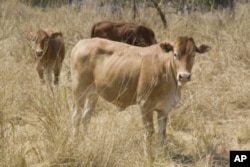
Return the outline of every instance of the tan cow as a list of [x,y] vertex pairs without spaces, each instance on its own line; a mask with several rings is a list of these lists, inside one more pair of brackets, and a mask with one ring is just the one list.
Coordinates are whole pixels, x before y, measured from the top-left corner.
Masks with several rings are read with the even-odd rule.
[[98,37],[120,42],[122,42],[137,46],[149,46],[157,43],[153,30],[145,26],[132,23],[122,22],[107,21],[103,21],[97,23],[93,25],[91,33],[91,38]]
[[52,79],[52,70],[54,74],[54,84],[57,85],[59,81],[59,77],[62,65],[65,55],[65,49],[63,36],[60,30],[54,29],[41,29],[36,32],[31,32],[30,34],[31,38],[34,43],[33,49],[34,49],[37,60],[37,64],[36,69],[38,73],[40,79],[43,84],[45,82],[44,78],[44,74],[46,74],[48,82],[51,83]]
[[125,108],[131,105],[139,104],[142,116],[142,120],[146,130],[148,143],[150,143],[151,136],[154,130],[153,123],[153,111],[157,111],[158,117],[158,132],[161,143],[164,143],[166,132],[166,126],[167,116],[171,109],[180,99],[180,92],[183,85],[191,79],[191,73],[196,53],[205,53],[211,48],[206,45],[201,45],[197,47],[192,37],[183,36],[177,38],[174,42],[164,41],[148,47],[138,47],[121,43],[98,38],[88,39],[79,41],[72,50],[71,55],[72,84],[73,94],[73,117],[72,115],[74,129],[73,130],[74,135],[78,134],[81,118],[83,123],[85,132],[87,133],[87,127],[99,96],[120,107]]

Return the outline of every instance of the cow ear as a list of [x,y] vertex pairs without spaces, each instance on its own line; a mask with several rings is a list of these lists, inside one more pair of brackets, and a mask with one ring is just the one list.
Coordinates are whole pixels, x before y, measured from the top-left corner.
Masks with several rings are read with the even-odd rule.
[[208,52],[211,48],[210,46],[202,44],[203,45],[201,45],[198,47],[196,47],[196,52],[200,53],[204,53]]
[[161,43],[160,46],[165,52],[168,52],[173,51],[173,46],[169,43]]
[[58,36],[63,36],[61,32],[56,32],[54,33],[50,34],[52,35],[48,35],[50,39],[51,37],[52,39],[57,37]]
[[33,32],[30,32],[29,36],[32,41],[35,41],[35,34],[37,33]]

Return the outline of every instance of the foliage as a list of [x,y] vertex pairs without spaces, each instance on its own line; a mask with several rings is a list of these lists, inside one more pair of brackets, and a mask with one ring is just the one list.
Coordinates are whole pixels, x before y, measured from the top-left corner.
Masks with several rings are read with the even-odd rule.
[[[169,3],[171,3],[175,6],[176,10],[183,10],[183,9],[185,5],[189,7],[190,8],[194,9],[198,7],[202,8],[201,7],[210,9],[214,9],[218,7],[218,5],[220,5],[224,7],[229,7],[233,4],[233,0],[157,0],[155,1],[159,3],[165,5]],[[51,6],[60,6],[64,4],[68,4],[73,1],[71,0],[23,0],[19,0],[19,1],[29,5],[32,6],[38,6],[42,7]],[[132,6],[134,0],[92,0],[91,2],[99,4],[108,4],[123,5]],[[136,0],[134,1],[138,4],[146,4],[152,6],[152,0]],[[86,2],[89,0],[72,0],[75,2]]]
[[66,4],[70,1],[68,0],[20,0],[20,2],[27,4],[31,6],[38,6],[42,7],[51,6],[60,6],[64,4]]

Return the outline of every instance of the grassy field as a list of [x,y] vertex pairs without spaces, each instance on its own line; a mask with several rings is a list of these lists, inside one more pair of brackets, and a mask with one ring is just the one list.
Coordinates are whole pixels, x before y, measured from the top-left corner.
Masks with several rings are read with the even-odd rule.
[[[131,9],[124,9],[121,14],[113,16],[107,11],[91,7],[76,8],[65,6],[58,8],[31,8],[13,0],[1,2],[0,9],[0,127],[0,167],[101,167],[141,167],[145,165],[144,151],[145,143],[140,113],[137,106],[130,107],[124,112],[118,112],[116,107],[100,99],[90,125],[91,133],[89,138],[82,138],[72,141],[71,110],[72,99],[70,83],[69,60],[69,53],[72,48],[80,39],[89,38],[92,25],[97,21],[106,20],[114,20],[133,21]],[[155,32],[158,41],[168,38],[172,39],[183,34],[193,36],[198,46],[203,43],[211,46],[212,50],[207,54],[197,56],[193,71],[192,81],[184,87],[181,102],[170,113],[167,128],[167,150],[163,155],[155,141],[154,154],[155,159],[153,163],[155,167],[224,167],[229,166],[229,150],[250,150],[250,63],[250,5],[243,5],[237,4],[234,18],[224,12],[216,13],[182,15],[166,14],[169,28],[164,30],[160,19],[155,10],[151,8],[139,10],[139,15],[135,22],[151,27]],[[31,50],[31,42],[29,38],[29,32],[46,27],[58,27],[64,34],[66,46],[66,58],[63,66],[60,85],[57,87],[40,84],[35,68],[35,60]]]

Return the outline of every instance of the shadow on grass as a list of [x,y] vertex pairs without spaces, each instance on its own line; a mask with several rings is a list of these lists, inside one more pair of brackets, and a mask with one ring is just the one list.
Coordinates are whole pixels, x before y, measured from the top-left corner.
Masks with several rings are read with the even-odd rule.
[[173,154],[175,155],[171,155],[171,156],[173,160],[174,161],[178,163],[185,164],[193,164],[194,163],[194,159],[192,155],[177,154]]
[[[185,165],[189,165],[194,164],[196,163],[195,159],[192,155],[178,154],[175,154],[171,155],[173,161],[175,161],[177,163]],[[212,155],[210,159],[211,165],[211,167],[228,167],[229,165],[229,159],[224,157],[224,156],[217,154],[213,155]]]

